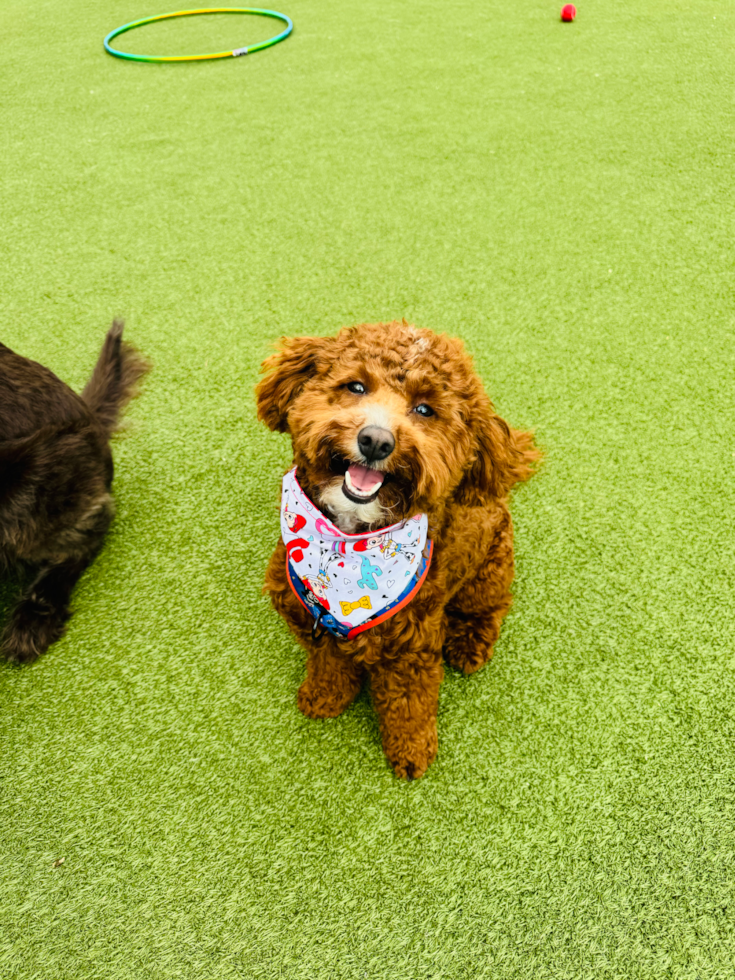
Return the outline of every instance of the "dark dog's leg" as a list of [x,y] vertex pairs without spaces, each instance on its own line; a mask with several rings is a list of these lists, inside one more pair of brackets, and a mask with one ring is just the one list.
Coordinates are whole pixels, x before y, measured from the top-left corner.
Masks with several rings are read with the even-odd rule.
[[[76,527],[57,529],[55,538],[47,543],[47,553],[55,557],[44,560],[28,561],[33,577],[13,609],[8,623],[0,638],[0,654],[15,663],[30,663],[46,651],[63,633],[65,625],[71,615],[69,604],[72,592],[80,576],[100,550],[114,513],[112,501],[108,494],[104,493],[78,517]],[[73,541],[73,550],[68,549],[65,556],[62,544]]]
[[[113,516],[112,500],[106,495],[81,518],[71,535],[76,539],[74,553],[56,561],[46,561],[31,566],[33,577],[13,609],[0,641],[0,653],[13,663],[30,663],[46,651],[64,632],[65,625],[71,615],[69,604],[72,592],[82,573],[94,559],[102,545]],[[62,533],[67,537],[71,536],[68,530]]]
[[72,591],[82,573],[92,560],[93,554],[81,558],[77,558],[42,567],[14,607],[0,640],[0,651],[9,661],[17,663],[30,663],[46,651],[63,633],[66,621],[70,618],[71,612],[68,606]]

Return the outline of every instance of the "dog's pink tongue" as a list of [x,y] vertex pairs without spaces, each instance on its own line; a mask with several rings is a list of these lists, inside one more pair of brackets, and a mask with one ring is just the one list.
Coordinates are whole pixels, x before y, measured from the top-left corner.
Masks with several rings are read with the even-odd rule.
[[372,469],[366,466],[358,464],[351,464],[348,469],[353,486],[358,490],[365,492],[374,491],[381,485],[384,479],[384,473]]

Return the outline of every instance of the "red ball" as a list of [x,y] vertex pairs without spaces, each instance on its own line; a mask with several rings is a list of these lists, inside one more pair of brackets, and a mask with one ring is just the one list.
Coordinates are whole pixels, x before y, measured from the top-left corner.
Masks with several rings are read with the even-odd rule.
[[566,4],[561,10],[561,20],[567,22],[573,21],[576,16],[576,7],[572,4]]

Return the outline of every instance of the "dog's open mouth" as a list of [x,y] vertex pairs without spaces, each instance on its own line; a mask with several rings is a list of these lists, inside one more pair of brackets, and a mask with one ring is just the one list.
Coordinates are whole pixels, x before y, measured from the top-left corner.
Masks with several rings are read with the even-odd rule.
[[342,486],[342,492],[350,501],[361,504],[368,503],[376,499],[387,474],[364,465],[352,463],[346,469]]

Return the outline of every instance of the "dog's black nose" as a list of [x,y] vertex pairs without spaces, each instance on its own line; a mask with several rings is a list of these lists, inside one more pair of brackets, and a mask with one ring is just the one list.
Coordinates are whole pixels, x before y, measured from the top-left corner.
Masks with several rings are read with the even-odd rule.
[[368,462],[382,460],[388,457],[393,451],[395,447],[395,439],[390,431],[376,426],[367,426],[360,431],[357,438],[358,447],[365,458]]

